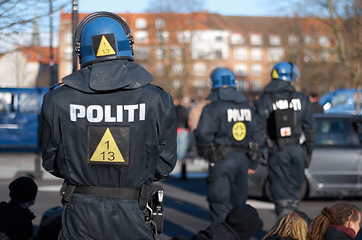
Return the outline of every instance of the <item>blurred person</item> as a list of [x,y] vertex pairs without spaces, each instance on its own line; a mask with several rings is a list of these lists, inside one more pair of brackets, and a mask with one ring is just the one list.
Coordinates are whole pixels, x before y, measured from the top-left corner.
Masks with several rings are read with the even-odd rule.
[[174,99],[174,101],[175,109],[177,121],[177,159],[179,160],[183,159],[187,151],[188,145],[189,136],[188,117],[188,111],[182,104],[182,98]]
[[58,238],[59,233],[62,227],[61,224],[61,219],[64,208],[63,206],[58,206],[50,208],[43,213],[41,221],[39,225],[39,229],[36,236],[31,240],[57,240]]
[[319,102],[319,96],[315,93],[310,93],[309,96],[309,98],[312,104],[313,108],[313,112],[316,113],[324,113],[324,110],[322,106]]
[[10,202],[0,202],[0,232],[10,240],[27,240],[33,238],[33,225],[32,221],[35,217],[34,213],[30,210],[30,206],[34,204],[38,189],[37,185],[31,177],[24,176],[16,179],[11,182],[9,186],[9,190]]
[[267,164],[268,172],[268,180],[270,184],[270,192],[275,205],[275,212],[278,218],[292,210],[297,210],[299,207],[299,194],[304,178],[304,170],[306,166],[306,157],[300,143],[300,138],[303,132],[305,139],[305,144],[307,156],[311,155],[315,141],[316,135],[316,123],[313,114],[312,105],[308,97],[304,94],[295,90],[292,84],[293,81],[300,76],[298,67],[292,63],[288,62],[280,62],[274,66],[271,72],[271,79],[270,83],[266,85],[260,97],[256,100],[254,105],[259,119],[261,121],[258,125],[262,126],[262,134],[268,149],[268,160]]
[[236,88],[235,81],[235,77],[232,71],[227,68],[216,68],[211,72],[210,77],[212,84],[212,90],[206,100],[211,101],[203,108],[197,128],[194,132],[199,155],[209,160],[209,168],[207,180],[207,199],[209,203],[211,221],[222,222],[230,210],[239,205],[246,202],[248,195],[248,173],[254,171],[257,162],[253,160],[258,157],[255,150],[257,149],[261,138],[253,108],[248,104],[248,100]]
[[[257,211],[255,208],[248,204],[241,204],[241,205],[234,207],[227,215],[224,221],[220,222],[214,222],[210,224],[207,228],[199,231],[191,240],[221,240],[219,239],[228,240],[248,240],[259,230],[263,229],[263,221],[261,220]],[[187,238],[183,236],[179,236],[172,239],[173,240],[187,240]]]
[[359,208],[355,205],[346,201],[342,201],[337,203],[330,207],[326,207],[322,210],[320,215],[315,218],[311,224],[310,229],[308,236],[308,240],[333,240],[354,239],[358,233],[360,229],[361,219],[361,213]]
[[55,176],[62,178],[65,182],[61,190],[62,202],[65,206],[62,218],[62,228],[58,239],[157,239],[163,224],[160,218],[156,225],[151,209],[156,205],[145,206],[152,200],[153,192],[151,186],[154,182],[165,179],[172,171],[176,163],[176,116],[172,96],[161,88],[152,84],[153,76],[145,69],[134,62],[133,41],[130,28],[121,17],[113,13],[100,11],[86,16],[79,24],[75,32],[74,45],[80,61],[80,69],[62,79],[62,83],[45,94],[39,121],[39,141],[42,152],[43,168]]
[[309,223],[309,217],[303,212],[296,210],[294,210],[285,215],[281,217],[271,229],[264,237],[263,240],[306,240],[307,238]]

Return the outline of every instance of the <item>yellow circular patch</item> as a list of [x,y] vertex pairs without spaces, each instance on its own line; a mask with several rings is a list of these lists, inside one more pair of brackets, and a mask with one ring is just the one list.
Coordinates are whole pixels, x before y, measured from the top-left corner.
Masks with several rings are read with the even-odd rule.
[[242,122],[238,122],[236,123],[235,123],[232,129],[232,133],[235,140],[240,141],[244,139],[246,135],[246,127],[244,123]]

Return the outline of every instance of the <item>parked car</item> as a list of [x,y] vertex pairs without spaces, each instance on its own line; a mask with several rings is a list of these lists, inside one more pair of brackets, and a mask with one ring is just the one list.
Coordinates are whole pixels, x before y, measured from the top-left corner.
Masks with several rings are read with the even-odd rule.
[[0,88],[0,152],[39,152],[37,135],[38,127],[38,120],[41,106],[44,94],[48,91],[48,88]]
[[[305,169],[305,179],[300,194],[301,199],[309,197],[322,197],[326,196],[343,198],[347,196],[351,197],[362,196],[362,116],[343,114],[320,114],[315,116],[317,124],[317,131],[316,144],[311,159],[309,167]],[[259,164],[256,170],[255,174],[249,175],[249,196],[260,197],[268,197],[271,201],[267,178],[267,170],[265,166]]]

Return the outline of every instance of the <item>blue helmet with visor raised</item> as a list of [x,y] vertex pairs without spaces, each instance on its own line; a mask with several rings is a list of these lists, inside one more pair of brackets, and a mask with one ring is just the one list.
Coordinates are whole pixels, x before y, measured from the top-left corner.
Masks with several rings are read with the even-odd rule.
[[300,77],[300,73],[298,67],[294,64],[290,62],[279,62],[274,66],[272,70],[271,75],[272,80],[281,80],[291,82],[295,80],[295,78]]
[[125,59],[134,60],[133,55],[133,38],[129,27],[123,19],[117,15],[109,12],[102,11],[93,13],[84,18],[79,24],[75,32],[75,36],[74,41],[75,51],[78,55],[81,67],[84,67],[92,63],[116,59]]

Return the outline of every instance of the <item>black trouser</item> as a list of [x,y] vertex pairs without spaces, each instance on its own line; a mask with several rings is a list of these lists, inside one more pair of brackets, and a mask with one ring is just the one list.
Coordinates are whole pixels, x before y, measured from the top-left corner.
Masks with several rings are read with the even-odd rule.
[[216,162],[214,166],[209,166],[208,185],[208,197],[211,219],[213,221],[224,221],[226,216],[231,209],[241,204],[246,202],[248,192],[247,188],[248,168],[248,159],[245,153],[246,152],[239,151],[235,152],[229,152],[227,158]]
[[280,151],[275,145],[270,149],[268,163],[268,177],[270,185],[270,189],[272,197],[276,206],[275,207],[276,214],[278,215],[289,210],[293,210],[298,208],[299,198],[299,193],[304,180],[305,158],[303,150],[299,144],[285,144],[283,151]]

